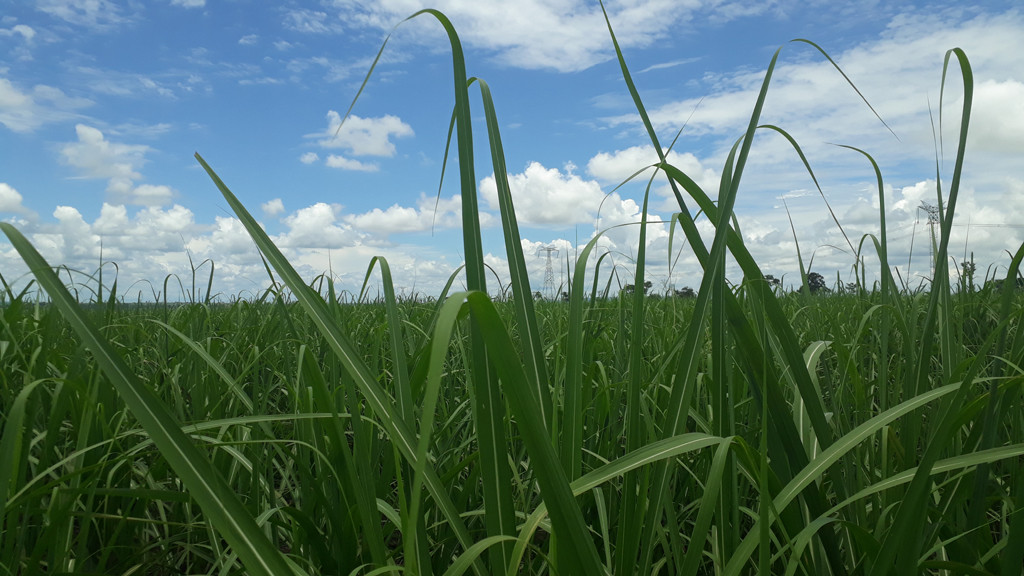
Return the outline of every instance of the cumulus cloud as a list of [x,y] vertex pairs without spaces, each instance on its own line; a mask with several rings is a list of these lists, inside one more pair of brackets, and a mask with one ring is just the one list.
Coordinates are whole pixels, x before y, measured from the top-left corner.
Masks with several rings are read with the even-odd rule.
[[299,159],[301,163],[306,164],[311,164],[317,162],[319,158],[318,154],[314,152],[307,152],[302,154]]
[[174,191],[168,186],[144,184],[136,186],[135,182],[142,179],[142,174],[138,171],[145,162],[145,156],[150,149],[147,145],[132,145],[108,141],[99,129],[79,123],[76,127],[77,142],[66,143],[61,148],[61,154],[64,162],[78,171],[81,177],[93,179],[104,179],[108,180],[107,191],[115,200],[133,204],[150,205],[164,204],[173,197]]
[[[624,199],[616,192],[606,194],[597,180],[586,180],[574,173],[570,165],[563,171],[556,168],[548,168],[537,162],[531,162],[522,173],[509,175],[509,185],[518,220],[522,225],[555,229],[562,229],[580,224],[595,226],[600,229],[613,225],[638,219],[640,210],[637,204],[631,199]],[[493,174],[483,179],[478,187],[490,209],[499,208],[496,183]]]
[[249,34],[241,37],[237,42],[241,45],[254,45],[258,42],[259,38],[259,34]]
[[[617,184],[623,182],[637,171],[660,161],[653,147],[649,145],[642,145],[614,151],[598,153],[587,162],[587,173],[605,182]],[[666,158],[669,163],[686,174],[707,191],[717,189],[719,178],[717,171],[709,168],[691,152],[680,153],[674,150],[668,153]]]
[[340,221],[339,216],[341,210],[340,206],[320,202],[301,209],[283,219],[283,223],[287,226],[288,230],[281,236],[280,241],[282,245],[292,248],[338,248],[355,244],[358,237],[356,233],[352,231],[350,226]]
[[211,247],[207,253],[215,257],[222,257],[226,254],[252,254],[255,250],[255,244],[242,222],[236,218],[216,216],[214,229],[209,238]]
[[[599,180],[609,185],[618,185],[638,171],[660,161],[651,145],[644,145],[608,152],[601,152],[592,157],[587,164],[587,172]],[[679,153],[673,150],[667,154],[667,162],[682,171],[699,185],[704,191],[713,196],[717,190],[720,178],[718,172],[705,166],[703,162],[690,152]],[[655,182],[655,193],[663,200],[655,205],[658,210],[678,211],[678,203],[666,181],[664,176],[659,176]],[[632,180],[636,182],[646,182],[652,173],[649,169]]]
[[28,91],[19,88],[6,78],[0,77],[0,123],[12,131],[22,133],[31,132],[44,124],[68,120],[78,116],[77,111],[93,104],[91,100],[69,96],[60,89],[45,85],[37,85]]
[[996,152],[1020,155],[1024,153],[1024,86],[1024,82],[1013,80],[999,81],[992,79],[987,79],[975,85],[973,112],[968,143],[969,148],[982,152]]
[[380,170],[378,165],[371,163],[367,163],[337,155],[332,154],[326,158],[325,163],[328,167],[354,171],[374,172]]
[[130,193],[134,204],[149,205],[160,205],[165,204],[171,200],[175,194],[174,190],[168,186],[162,185],[141,184],[132,189]]
[[327,149],[342,148],[357,156],[375,156],[392,157],[396,151],[392,138],[410,137],[414,135],[412,128],[396,116],[390,115],[373,118],[364,118],[351,114],[342,126],[340,114],[333,110],[327,113],[328,124],[327,129],[318,134],[307,135],[311,138],[316,138],[319,145]]
[[[581,223],[593,223],[604,195],[599,184],[592,180],[585,180],[568,170],[564,173],[556,168],[547,168],[538,162],[531,162],[522,173],[509,175],[509,185],[518,220],[523,225],[562,228]],[[485,200],[491,209],[499,208],[496,183],[493,175],[482,180],[479,186]]]
[[[563,170],[548,168],[537,162],[531,162],[523,172],[509,175],[509,184],[518,222],[526,229],[562,230],[575,227],[585,236],[603,234],[597,244],[605,251],[614,251],[622,256],[635,254],[640,243],[641,207],[634,199],[622,197],[619,191],[606,193],[598,181],[585,179],[574,173],[574,167],[570,164]],[[668,231],[659,214],[652,210],[648,214],[648,225],[645,245],[650,249],[662,250]],[[497,191],[493,175],[481,180],[479,188],[486,204],[494,210],[498,207]]]
[[0,182],[0,213],[4,213],[23,214],[28,212],[26,208],[22,205],[23,197],[15,188],[4,182]]
[[275,198],[261,205],[262,212],[271,217],[275,217],[285,212],[285,208],[283,202],[280,198]]
[[[440,199],[421,194],[414,208],[395,204],[385,209],[376,208],[364,213],[346,216],[343,220],[362,234],[384,238],[397,233],[411,233],[457,227],[461,226],[462,211],[460,194]],[[491,213],[483,212],[479,215],[481,226],[486,228],[495,224],[495,218]]]
[[201,8],[205,6],[205,0],[171,0],[171,4],[187,8]]

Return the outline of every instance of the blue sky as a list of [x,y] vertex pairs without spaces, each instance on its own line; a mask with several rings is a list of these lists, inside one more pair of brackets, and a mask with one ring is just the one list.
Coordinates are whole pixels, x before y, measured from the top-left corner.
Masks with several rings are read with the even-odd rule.
[[[400,19],[425,6],[418,0],[287,2],[273,4],[240,0],[70,1],[0,1],[0,218],[18,226],[51,261],[91,275],[102,260],[117,262],[120,290],[150,300],[170,273],[190,281],[189,259],[216,261],[215,290],[225,295],[254,293],[268,283],[256,250],[192,155],[197,151],[213,166],[308,279],[329,270],[345,289],[356,290],[373,255],[388,258],[400,292],[434,295],[461,262],[460,201],[455,165],[436,199],[452,98],[450,52],[437,22],[423,16],[399,27],[345,126],[334,135],[384,37]],[[762,119],[790,131],[804,149],[851,242],[879,231],[875,175],[862,157],[832,144],[854,145],[875,155],[885,177],[892,265],[914,286],[930,273],[926,218],[917,208],[922,200],[935,204],[936,155],[928,106],[937,113],[944,52],[957,45],[966,51],[975,73],[974,115],[951,250],[959,261],[972,252],[981,272],[1005,265],[1024,238],[1024,15],[1014,2],[959,3],[678,0],[612,0],[606,5],[639,89],[664,145],[688,121],[670,160],[713,193],[729,146],[744,130],[773,50],[797,36],[815,40],[835,58],[896,134],[891,134],[822,57],[804,44],[788,44],[783,50]],[[614,186],[656,158],[625,88],[598,4],[578,0],[497,2],[442,0],[430,5],[448,14],[463,40],[469,74],[488,80],[495,98],[513,191],[534,287],[542,289],[545,263],[537,248],[554,244],[563,258],[600,230],[639,219],[643,185]],[[792,214],[802,256],[830,279],[850,280],[853,256],[800,162],[779,136],[758,134],[736,206],[743,237],[765,272],[797,282],[797,252],[786,209]],[[648,275],[658,290],[699,285],[699,266],[677,239],[670,257],[668,227],[655,225],[648,238]],[[485,250],[502,283],[508,280],[479,97],[473,101]],[[958,79],[946,88],[940,172],[945,183],[951,175],[961,91]],[[602,241],[623,279],[632,274],[638,227],[614,228]],[[0,243],[0,274],[23,285],[25,268],[6,240]],[[677,208],[661,178],[651,191],[652,219],[667,219]],[[869,255],[864,263],[873,278],[878,262]]]

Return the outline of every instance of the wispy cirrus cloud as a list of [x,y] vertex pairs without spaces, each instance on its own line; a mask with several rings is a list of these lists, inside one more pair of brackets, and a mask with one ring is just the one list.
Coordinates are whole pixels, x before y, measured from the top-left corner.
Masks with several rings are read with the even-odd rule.
[[[512,4],[442,0],[428,4],[419,0],[336,0],[333,4],[345,23],[354,28],[375,28],[388,31],[397,23],[417,10],[428,7],[438,9],[451,19],[465,43],[490,52],[495,60],[508,67],[570,72],[583,70],[614,57],[603,13],[597,4],[580,0],[553,2],[542,0],[525,0]],[[718,23],[765,14],[777,10],[774,2],[745,3],[693,0],[625,0],[605,3],[619,42],[623,48],[645,48],[656,44],[668,35],[686,29],[683,25],[699,20],[713,20]],[[432,32],[421,29],[406,34],[420,35],[422,39],[441,39]]]
[[78,111],[93,105],[93,101],[85,98],[70,96],[58,88],[42,84],[38,84],[28,89],[22,88],[5,78],[0,76],[0,123],[10,130],[21,133],[31,132],[45,124],[73,119],[82,117]]
[[91,0],[87,1],[73,0],[37,0],[36,9],[70,24],[102,31],[131,21],[132,17],[123,13],[122,9],[115,3],[108,0]]

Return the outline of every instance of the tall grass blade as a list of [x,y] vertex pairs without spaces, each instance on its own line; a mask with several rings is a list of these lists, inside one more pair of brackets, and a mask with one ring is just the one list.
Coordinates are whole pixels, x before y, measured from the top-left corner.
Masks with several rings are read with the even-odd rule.
[[553,424],[553,411],[539,325],[536,315],[527,267],[520,239],[520,235],[508,180],[504,151],[501,140],[498,122],[490,89],[487,83],[480,79],[475,79],[480,87],[484,110],[504,236],[516,317],[523,340],[523,353],[526,372],[531,384],[531,390],[538,401],[546,428],[551,429]]

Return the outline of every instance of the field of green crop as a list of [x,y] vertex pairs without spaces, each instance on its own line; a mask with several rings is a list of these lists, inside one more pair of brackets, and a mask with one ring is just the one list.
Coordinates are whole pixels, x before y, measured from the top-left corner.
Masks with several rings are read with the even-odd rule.
[[[908,292],[894,279],[888,262],[882,177],[878,170],[879,232],[857,244],[880,267],[855,286],[834,294],[783,293],[768,283],[735,230],[732,216],[747,156],[759,130],[785,130],[758,122],[775,63],[772,59],[746,133],[738,136],[717,191],[707,191],[663,159],[642,177],[669,180],[680,207],[673,219],[705,270],[694,298],[659,298],[635,290],[608,297],[609,267],[592,242],[579,254],[566,302],[533,301],[506,174],[497,118],[487,83],[467,77],[457,33],[441,13],[422,12],[442,24],[452,43],[455,100],[451,135],[462,188],[465,263],[442,293],[426,300],[397,300],[386,260],[369,262],[368,277],[380,278],[384,295],[375,301],[339,297],[329,277],[303,280],[209,164],[198,160],[260,248],[275,285],[251,300],[135,305],[121,302],[116,287],[76,286],[75,293],[12,225],[0,227],[34,273],[34,284],[17,291],[4,279],[0,331],[0,575],[59,574],[510,574],[984,574],[1019,575],[1024,564],[1024,442],[1022,296],[1017,283],[1024,245],[999,268],[1001,283],[950,286],[947,258],[969,124],[973,83],[969,60],[961,50],[950,50],[942,78],[962,80],[964,99],[952,181],[940,183],[941,231],[935,239],[936,273],[929,290]],[[469,99],[477,93],[482,101],[512,281],[506,297],[495,301],[485,291]],[[657,151],[662,150],[616,45],[626,85]],[[699,212],[717,225],[713,242],[702,241],[694,220]],[[633,286],[645,283],[644,223]],[[743,281],[726,280],[727,258],[742,269]],[[469,291],[452,291],[460,273]]]

